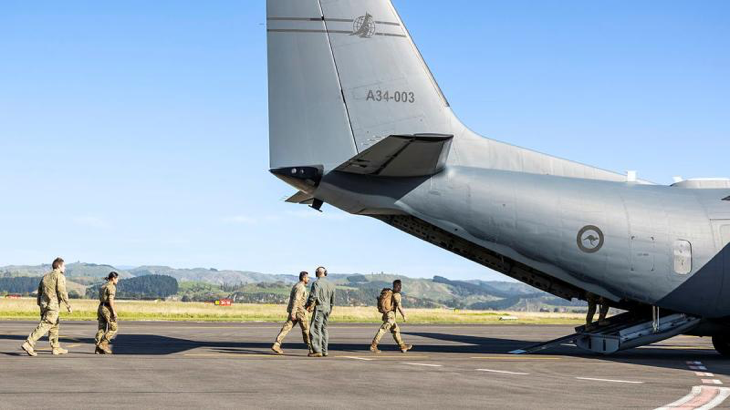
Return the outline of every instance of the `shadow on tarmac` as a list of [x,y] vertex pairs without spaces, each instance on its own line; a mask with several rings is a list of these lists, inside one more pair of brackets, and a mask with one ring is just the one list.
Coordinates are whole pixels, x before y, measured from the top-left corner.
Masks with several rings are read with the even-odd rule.
[[[730,364],[729,360],[718,354],[715,350],[701,349],[693,349],[680,345],[664,344],[655,346],[647,346],[618,352],[611,355],[605,355],[595,354],[581,350],[574,346],[557,346],[532,355],[536,356],[545,355],[553,355],[599,360],[613,362],[683,370],[687,369],[686,361],[710,361]],[[418,351],[446,353],[506,354],[513,350],[533,345],[534,341],[528,342],[524,341],[442,333],[420,332],[402,332],[404,336],[415,336],[444,341],[469,344],[469,346],[435,345],[418,346]],[[730,376],[730,368],[713,366],[714,373]]]
[[[113,346],[115,355],[168,355],[180,353],[200,348],[206,348],[215,353],[238,354],[270,354],[271,342],[221,341],[198,341],[151,334],[120,334],[114,339]],[[689,349],[685,346],[665,345],[653,346],[619,352],[609,356],[603,356],[582,351],[575,347],[559,346],[534,355],[555,355],[674,369],[687,369],[686,361],[712,361],[721,364],[726,360],[713,350],[699,349]],[[490,354],[506,354],[513,350],[533,345],[534,341],[517,340],[431,332],[403,332],[404,339],[408,342],[409,337],[419,337],[448,343],[417,344],[413,352],[426,353],[486,355]],[[334,342],[329,345],[330,352],[346,352],[354,354],[372,354],[368,351],[369,343],[340,343]],[[384,338],[380,348],[385,352],[398,352],[397,348],[393,342]],[[303,344],[293,337],[290,343],[284,342],[283,349],[303,349]],[[714,373],[730,376],[730,366],[716,366],[712,367]],[[20,345],[26,337],[19,335],[0,335],[0,340],[15,340]],[[93,345],[94,338],[75,338],[73,342]],[[0,353],[7,356],[25,355],[20,351]]]

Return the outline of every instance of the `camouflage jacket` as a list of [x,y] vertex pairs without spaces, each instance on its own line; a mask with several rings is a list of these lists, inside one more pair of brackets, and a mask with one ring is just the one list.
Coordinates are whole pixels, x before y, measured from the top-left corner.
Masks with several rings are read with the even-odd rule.
[[303,312],[305,309],[305,305],[307,297],[306,287],[305,283],[301,281],[293,286],[290,294],[289,303],[287,309],[287,313],[298,312]]
[[111,282],[108,282],[103,285],[102,284],[99,294],[100,305],[101,304],[109,307],[109,303],[113,301],[115,297],[116,291],[116,285]]
[[64,303],[67,308],[70,307],[68,297],[66,286],[66,280],[64,275],[59,269],[55,269],[43,276],[38,288],[37,303],[43,309],[56,310],[60,310],[60,303]]

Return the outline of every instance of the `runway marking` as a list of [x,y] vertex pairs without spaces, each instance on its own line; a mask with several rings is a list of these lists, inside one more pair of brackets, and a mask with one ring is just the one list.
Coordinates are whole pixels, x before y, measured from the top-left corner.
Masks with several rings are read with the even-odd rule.
[[717,385],[724,384],[718,379],[701,379],[702,383],[705,384],[713,384]]
[[529,375],[529,373],[519,372],[506,371],[502,370],[484,369],[476,369],[476,371],[505,374],[516,375]]
[[442,367],[442,365],[438,364],[419,363],[407,362],[402,363],[404,364],[416,366],[433,367]]
[[[408,358],[428,358],[431,356],[423,355],[374,355],[372,358],[373,360],[387,358],[397,358],[401,359]],[[345,356],[337,356],[340,357],[347,357]]]
[[228,357],[226,358],[237,357],[241,358],[250,357],[278,357],[282,355],[266,354],[244,353],[185,353],[184,356],[201,357]]
[[700,361],[687,361],[686,364],[689,365],[702,365],[702,362]]
[[556,357],[548,357],[526,356],[477,356],[469,358],[473,359],[480,359],[501,360],[561,360],[564,358]]
[[689,394],[672,403],[656,409],[657,410],[682,409],[696,409],[709,410],[721,404],[730,394],[730,388],[724,387],[700,386],[694,386]]
[[637,381],[620,380],[610,379],[593,378],[585,377],[576,377],[576,379],[582,380],[593,381],[610,382],[617,383],[638,384],[642,384],[645,382]]
[[714,377],[714,374],[709,372],[695,372],[696,376],[703,377]]
[[691,366],[693,365],[689,366],[689,369],[694,370],[706,370],[708,369],[704,366]]
[[372,361],[375,359],[369,358],[358,357],[352,356],[337,356],[339,357],[351,359],[357,360],[368,361]]

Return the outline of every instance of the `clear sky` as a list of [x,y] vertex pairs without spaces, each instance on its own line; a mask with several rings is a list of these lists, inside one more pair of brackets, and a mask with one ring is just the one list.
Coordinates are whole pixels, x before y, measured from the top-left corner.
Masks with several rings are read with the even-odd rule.
[[[500,279],[504,277],[365,217],[350,216],[325,205],[323,213],[281,201],[295,191],[268,173],[265,1],[72,1],[4,1],[0,18],[0,265],[47,263],[60,254],[68,260],[125,265],[162,264],[177,267],[216,267],[286,274],[324,264],[333,272],[385,272],[427,277]],[[562,1],[558,2],[437,0],[395,0],[395,4],[458,116],[472,129],[490,137],[616,171],[639,170],[639,177],[666,184],[677,174],[686,178],[730,176],[730,1]]]

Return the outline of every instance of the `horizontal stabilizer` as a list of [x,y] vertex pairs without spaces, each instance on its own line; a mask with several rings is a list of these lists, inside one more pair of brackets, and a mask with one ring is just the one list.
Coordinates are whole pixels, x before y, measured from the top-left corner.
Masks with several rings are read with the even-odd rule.
[[286,200],[287,203],[306,204],[312,204],[314,200],[314,198],[311,194],[301,191],[299,191],[287,199]]
[[386,177],[413,177],[434,175],[444,168],[453,137],[452,135],[434,134],[416,134],[412,135],[394,135],[388,136],[336,168],[337,171],[365,175],[370,175]]

